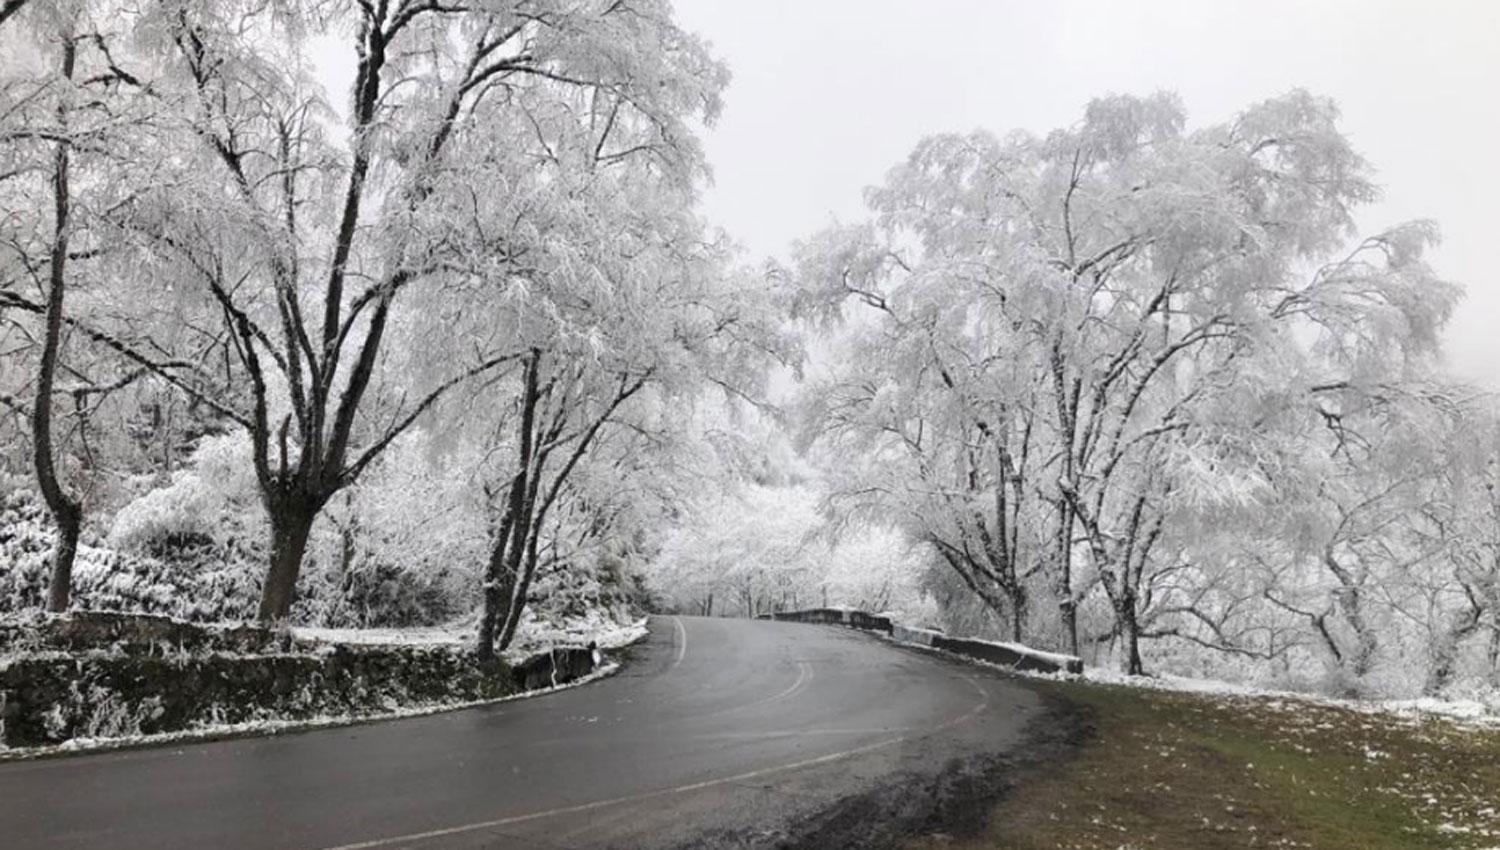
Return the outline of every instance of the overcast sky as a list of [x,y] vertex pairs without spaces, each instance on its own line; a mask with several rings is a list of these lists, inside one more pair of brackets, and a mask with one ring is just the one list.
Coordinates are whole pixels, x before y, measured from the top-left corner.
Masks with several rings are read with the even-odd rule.
[[836,217],[849,220],[862,213],[861,189],[880,180],[925,134],[975,129],[1045,131],[1077,121],[1092,96],[1172,89],[1184,98],[1192,124],[1222,121],[1249,103],[1299,86],[1336,98],[1344,111],[1344,129],[1377,170],[1386,198],[1362,218],[1368,230],[1413,217],[1437,219],[1446,239],[1434,258],[1438,272],[1466,286],[1468,293],[1448,333],[1449,365],[1457,375],[1500,389],[1500,281],[1485,257],[1500,238],[1500,1],[1358,0],[1222,2],[1049,2],[1018,0],[676,0],[680,22],[709,39],[734,71],[724,115],[705,140],[717,180],[706,196],[706,212],[755,254],[783,255],[790,241],[808,235]]

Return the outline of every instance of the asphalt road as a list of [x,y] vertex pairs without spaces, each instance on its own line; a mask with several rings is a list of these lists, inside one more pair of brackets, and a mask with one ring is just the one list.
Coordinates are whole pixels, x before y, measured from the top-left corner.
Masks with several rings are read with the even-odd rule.
[[0,765],[0,848],[353,850],[357,848],[640,848],[682,846],[756,846],[849,799],[898,780],[916,785],[949,769],[955,760],[1021,746],[1024,726],[1044,710],[1037,697],[996,674],[834,627],[760,621],[665,617],[652,620],[652,634],[616,677],[540,697],[429,716],[302,733]]

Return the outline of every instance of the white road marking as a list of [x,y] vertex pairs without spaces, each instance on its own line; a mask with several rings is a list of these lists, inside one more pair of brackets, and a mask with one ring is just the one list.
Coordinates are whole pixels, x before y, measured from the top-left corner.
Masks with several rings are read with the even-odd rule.
[[670,669],[675,669],[683,661],[687,648],[687,635],[686,630],[679,616],[674,618],[675,629],[679,638],[675,659]]
[[730,713],[764,706],[785,699],[799,690],[814,677],[814,671],[810,662],[797,661],[798,675],[791,685],[777,694],[755,701],[732,706],[704,714],[695,715],[695,719],[719,716]]
[[922,727],[910,726],[890,726],[890,727],[798,729],[760,732],[736,732],[686,736],[683,740],[704,741],[737,740],[765,740],[819,736],[832,736],[869,735],[919,732]]
[[[880,727],[795,729],[759,732],[734,732],[699,734],[674,736],[674,740],[699,742],[765,740],[822,736],[872,736],[884,734],[920,732],[922,727],[906,725]],[[582,739],[577,737],[544,739],[528,741],[529,746],[542,746],[583,743],[591,745],[646,744],[660,739],[633,737]]]
[[800,689],[805,683],[813,678],[813,669],[811,663],[800,660],[797,664],[799,673],[796,679],[790,687],[779,693],[757,703],[752,703],[749,705],[760,705],[785,699]]
[[974,678],[965,676],[967,680],[980,692],[981,700],[967,712],[941,724],[920,735],[902,735],[858,747],[821,756],[715,779],[631,795],[423,832],[330,847],[321,850],[369,850],[495,828],[559,815],[579,813],[626,803],[638,802],[687,793],[834,762],[891,747],[918,737],[923,737],[961,725],[984,711],[989,705],[989,695]]
[[791,686],[776,694],[758,701],[747,704],[743,708],[759,706],[785,699],[800,689],[812,676],[812,668],[809,662],[802,661],[797,662],[798,674]]

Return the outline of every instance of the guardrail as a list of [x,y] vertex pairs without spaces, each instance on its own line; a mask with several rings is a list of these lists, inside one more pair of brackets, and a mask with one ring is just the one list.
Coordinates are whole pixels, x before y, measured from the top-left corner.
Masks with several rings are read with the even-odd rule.
[[1029,672],[1082,674],[1083,661],[1078,657],[1033,649],[1021,644],[952,637],[938,631],[904,626],[885,616],[850,609],[820,608],[759,615],[761,619],[841,626],[884,633],[899,642],[939,649],[969,658]]
[[761,615],[760,619],[768,619],[830,625],[842,625],[869,631],[878,631],[888,634],[893,632],[895,624],[887,617],[850,609],[823,608],[791,612],[783,612]]

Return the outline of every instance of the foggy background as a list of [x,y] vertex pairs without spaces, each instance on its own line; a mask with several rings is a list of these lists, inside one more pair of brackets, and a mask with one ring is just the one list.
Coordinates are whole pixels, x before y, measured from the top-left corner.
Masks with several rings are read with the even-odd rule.
[[1182,95],[1192,127],[1224,121],[1246,105],[1299,86],[1336,99],[1345,114],[1340,127],[1375,168],[1386,197],[1360,214],[1361,229],[1372,232],[1403,220],[1429,217],[1440,223],[1445,241],[1432,255],[1436,271],[1469,291],[1447,331],[1448,364],[1455,376],[1500,390],[1495,364],[1500,358],[1500,291],[1486,257],[1500,230],[1500,172],[1491,167],[1500,126],[1500,4],[1485,2],[1352,2],[1028,2],[980,0],[760,0],[754,3],[677,0],[683,27],[701,33],[734,71],[723,116],[705,138],[716,181],[705,198],[705,213],[739,239],[752,255],[785,255],[788,244],[837,218],[853,220],[862,210],[862,191],[908,154],[918,139],[935,132],[1024,129],[1038,133],[1075,123],[1090,98],[1113,92],[1145,94],[1164,87]]

